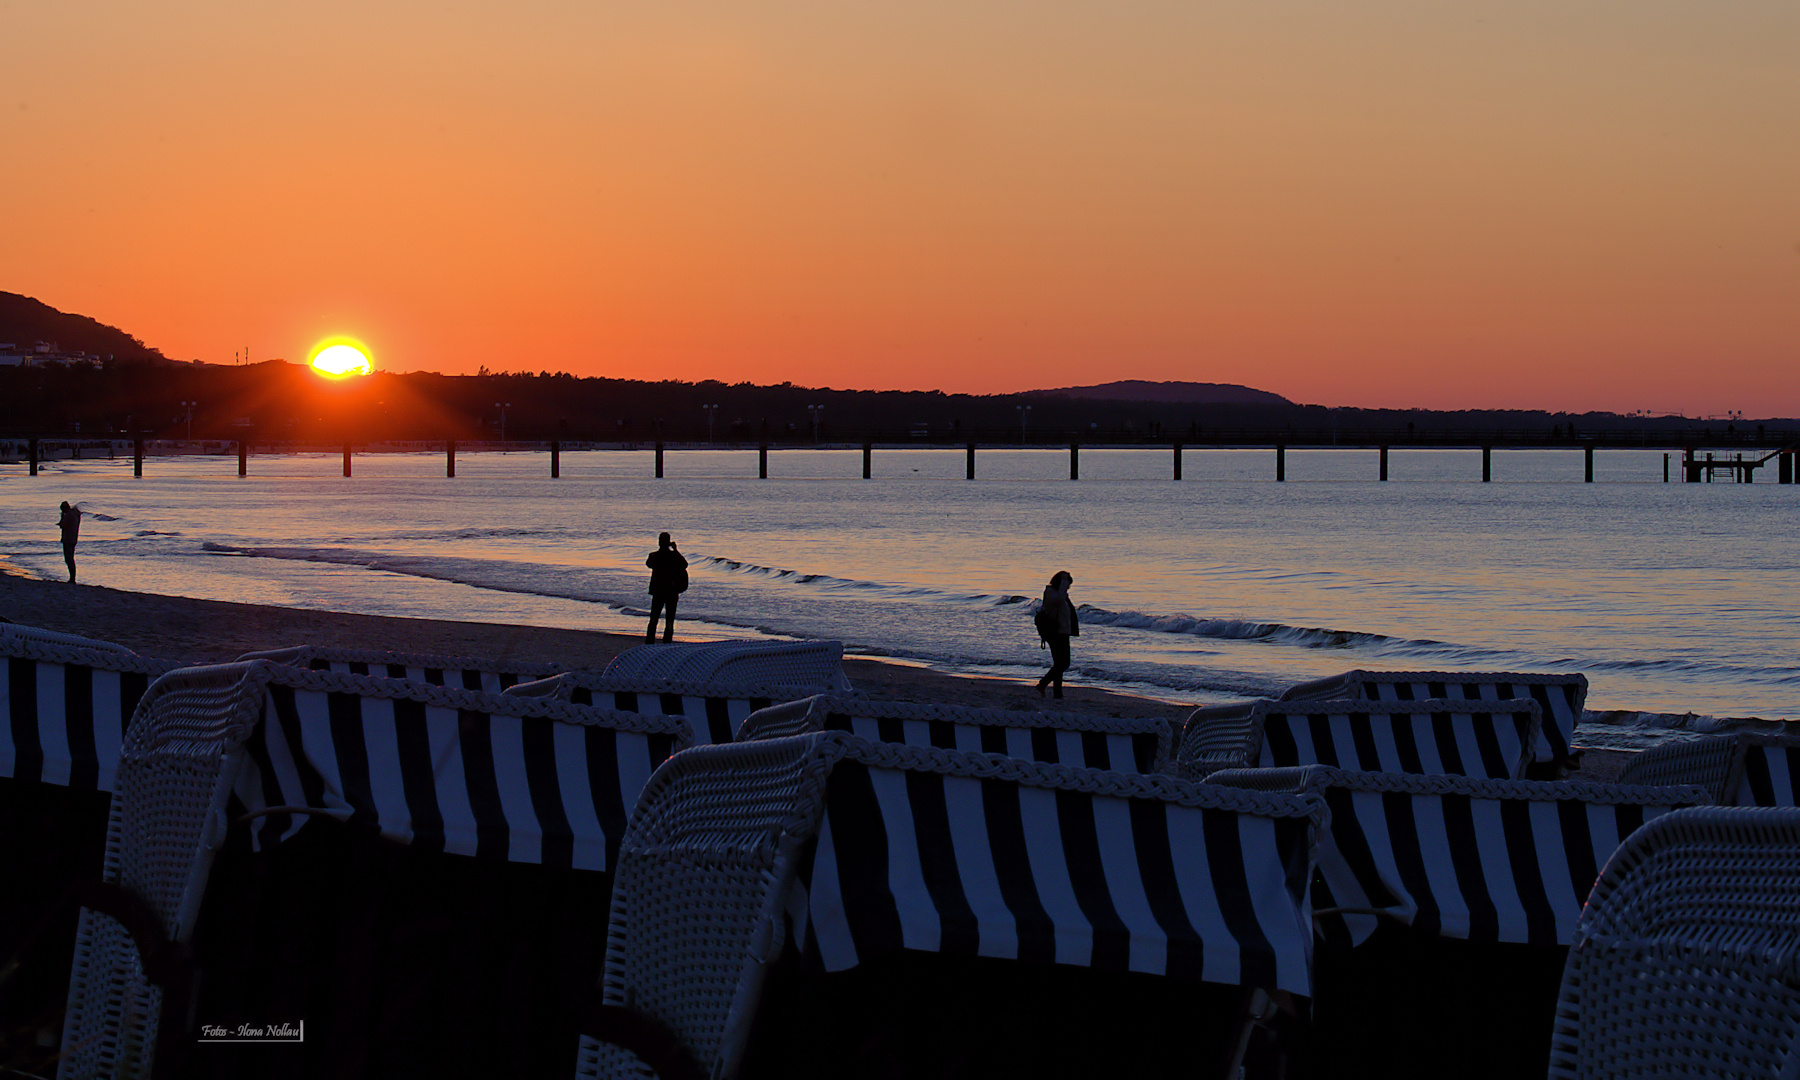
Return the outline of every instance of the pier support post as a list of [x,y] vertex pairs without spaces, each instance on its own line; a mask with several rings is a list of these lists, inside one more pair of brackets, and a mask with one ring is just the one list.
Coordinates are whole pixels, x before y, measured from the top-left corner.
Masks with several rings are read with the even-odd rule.
[[1386,444],[1379,447],[1379,472],[1378,477],[1379,481],[1384,482],[1388,481],[1388,460],[1389,448]]
[[865,441],[862,448],[862,479],[870,479],[872,472],[872,442]]
[[456,474],[455,458],[456,454],[456,442],[453,438],[446,441],[446,478],[454,478]]
[[31,437],[28,441],[28,475],[33,476],[39,475],[39,440]]
[[345,477],[352,477],[352,444],[346,441],[343,446],[342,455],[342,475]]
[[661,440],[656,440],[654,448],[654,472],[655,478],[660,479],[664,478],[664,446]]
[[1277,482],[1285,482],[1285,452],[1286,448],[1284,443],[1276,443],[1276,476],[1275,478]]
[[966,445],[966,479],[971,481],[976,479],[975,455],[976,449],[975,443],[971,441]]
[[766,442],[759,445],[759,462],[758,479],[766,479],[768,474],[768,445]]
[[550,473],[552,480],[560,477],[560,439],[552,439],[550,446]]
[[1079,479],[1079,446],[1078,442],[1072,440],[1070,444],[1070,469],[1069,478],[1073,481]]
[[1590,443],[1584,447],[1585,468],[1584,473],[1584,482],[1589,483],[1594,482],[1594,446]]
[[1663,456],[1663,482],[1667,484],[1670,480],[1670,455],[1665,452]]
[[1482,453],[1482,482],[1485,483],[1491,482],[1491,469],[1492,445],[1483,445],[1481,449]]
[[250,445],[248,437],[238,440],[238,476],[243,477],[247,476],[247,465]]
[[143,437],[134,437],[133,442],[133,476],[141,478],[143,474],[144,442]]
[[1173,445],[1173,474],[1172,479],[1175,481],[1182,481],[1182,456],[1183,444],[1176,441]]
[[1691,447],[1685,447],[1683,453],[1683,460],[1682,467],[1684,483],[1696,482],[1699,476],[1698,467],[1695,457],[1695,450]]
[[1794,453],[1790,451],[1783,451],[1778,454],[1777,460],[1778,484],[1792,484],[1794,480]]

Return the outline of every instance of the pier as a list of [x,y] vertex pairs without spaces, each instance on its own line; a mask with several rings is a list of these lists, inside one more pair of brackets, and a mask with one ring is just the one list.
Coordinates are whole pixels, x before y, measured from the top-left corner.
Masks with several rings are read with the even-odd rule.
[[[667,455],[710,450],[757,450],[756,479],[769,478],[771,451],[861,452],[861,478],[872,479],[874,457],[881,451],[920,449],[963,450],[965,479],[976,480],[979,451],[1067,450],[1069,481],[1081,480],[1081,449],[1163,449],[1169,453],[1169,478],[1182,482],[1185,451],[1258,450],[1270,452],[1270,480],[1286,483],[1290,451],[1345,450],[1375,451],[1372,480],[1389,481],[1391,450],[1479,450],[1479,481],[1492,482],[1495,476],[1494,450],[1582,450],[1582,482],[1594,483],[1596,453],[1609,450],[1664,450],[1662,481],[1754,483],[1761,468],[1774,462],[1776,484],[1800,484],[1800,432],[1609,432],[1586,435],[1482,431],[1396,432],[1350,439],[1333,432],[1280,431],[1224,431],[1172,439],[1131,432],[1093,430],[1083,435],[1050,435],[1028,441],[1009,434],[983,432],[977,437],[934,438],[915,432],[870,432],[853,441],[807,439],[633,440],[522,439],[483,442],[464,439],[381,441],[345,440],[327,445],[255,440],[150,440],[141,436],[118,439],[40,436],[0,440],[0,464],[24,462],[35,477],[43,461],[132,457],[134,476],[144,476],[146,456],[235,457],[238,476],[248,476],[253,455],[341,454],[342,476],[351,477],[357,454],[390,452],[443,454],[446,478],[455,478],[458,452],[495,452],[545,455],[550,478],[560,478],[564,451],[652,451],[651,476],[664,478]],[[1679,470],[1672,469],[1675,454],[1680,453]]]

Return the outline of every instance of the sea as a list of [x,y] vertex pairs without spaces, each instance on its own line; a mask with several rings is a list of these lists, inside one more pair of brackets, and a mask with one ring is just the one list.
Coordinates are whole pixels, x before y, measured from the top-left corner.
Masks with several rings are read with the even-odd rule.
[[1066,449],[980,449],[972,482],[962,449],[876,448],[867,480],[859,447],[773,450],[762,480],[755,448],[671,448],[659,480],[650,449],[564,450],[554,480],[545,451],[459,453],[450,479],[442,453],[358,453],[346,479],[339,454],[256,455],[240,478],[235,455],[152,456],[136,478],[129,457],[47,461],[33,478],[22,463],[0,464],[0,557],[29,575],[63,579],[56,506],[67,499],[85,511],[79,557],[81,581],[130,591],[359,613],[642,633],[647,612],[645,556],[667,530],[690,562],[691,588],[681,599],[678,635],[687,640],[761,637],[842,640],[847,653],[969,675],[1032,681],[1047,664],[1030,615],[1052,573],[1067,569],[1081,618],[1071,679],[1162,701],[1207,705],[1272,695],[1293,684],[1352,669],[1584,672],[1590,682],[1586,744],[1631,750],[1683,735],[1741,727],[1781,729],[1800,717],[1800,485],[1682,482],[1661,451],[1598,451],[1589,484],[1580,450],[1496,450],[1484,484],[1479,450],[1393,450],[1383,483],[1375,449],[1289,449],[1284,482],[1276,482],[1274,450],[1186,449],[1176,482],[1169,448],[1081,448],[1077,481]]

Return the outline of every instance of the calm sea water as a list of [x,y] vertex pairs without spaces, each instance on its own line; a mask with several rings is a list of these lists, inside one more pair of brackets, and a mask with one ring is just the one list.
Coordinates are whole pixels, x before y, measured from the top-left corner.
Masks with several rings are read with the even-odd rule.
[[335,455],[251,459],[251,477],[236,477],[235,458],[151,458],[138,479],[127,460],[54,462],[32,479],[22,466],[0,466],[0,549],[12,563],[50,579],[63,576],[54,518],[63,498],[87,510],[80,556],[83,581],[136,591],[367,613],[642,632],[646,555],[666,528],[694,565],[681,613],[687,638],[769,635],[842,639],[850,651],[967,672],[1031,679],[1044,664],[1028,614],[1052,571],[1068,569],[1083,619],[1074,657],[1081,680],[1168,700],[1212,703],[1259,695],[1349,668],[1582,671],[1591,679],[1589,710],[1625,712],[1588,741],[1632,747],[1721,718],[1800,718],[1799,486],[1664,483],[1661,452],[1600,452],[1594,484],[1583,484],[1579,451],[1496,452],[1493,483],[1481,484],[1479,451],[1393,451],[1388,483],[1378,483],[1375,451],[1290,450],[1286,483],[1275,484],[1273,451],[1186,451],[1183,483],[1171,482],[1169,451],[1083,449],[1080,482],[1069,482],[1066,450],[981,451],[978,481],[965,481],[962,450],[878,450],[867,482],[856,450],[773,452],[769,480],[757,480],[755,450],[671,451],[659,482],[649,452],[566,452],[556,481],[543,454],[462,454],[449,480],[440,455],[362,455],[347,480]]

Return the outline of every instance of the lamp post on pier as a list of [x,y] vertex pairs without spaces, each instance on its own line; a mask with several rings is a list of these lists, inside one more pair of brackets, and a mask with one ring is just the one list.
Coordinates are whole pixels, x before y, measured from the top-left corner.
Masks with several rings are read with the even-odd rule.
[[1032,405],[1019,405],[1014,407],[1019,415],[1021,426],[1021,444],[1024,445],[1027,440],[1027,431],[1029,415],[1032,409]]
[[703,404],[702,407],[706,413],[708,428],[708,444],[711,445],[714,441],[715,421],[717,409],[720,407],[716,404]]
[[501,437],[502,451],[504,454],[506,447],[506,437],[505,433],[506,423],[506,409],[511,408],[511,403],[505,403],[495,402],[494,407],[499,411],[500,433]]
[[822,417],[825,406],[821,404],[807,406],[811,422],[814,445],[818,444]]
[[192,442],[192,421],[193,411],[200,403],[196,401],[188,401],[184,400],[179,403],[185,409],[186,431],[186,440]]

